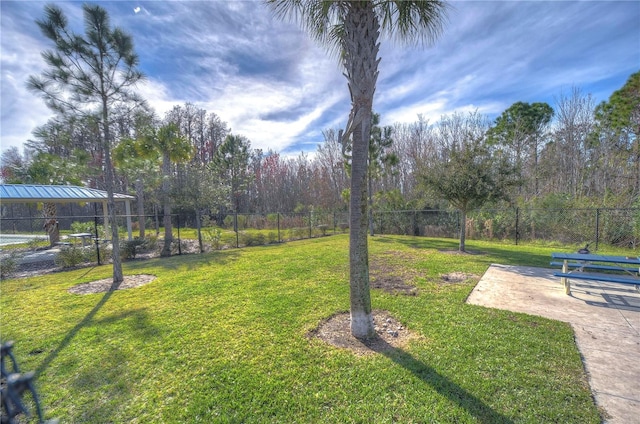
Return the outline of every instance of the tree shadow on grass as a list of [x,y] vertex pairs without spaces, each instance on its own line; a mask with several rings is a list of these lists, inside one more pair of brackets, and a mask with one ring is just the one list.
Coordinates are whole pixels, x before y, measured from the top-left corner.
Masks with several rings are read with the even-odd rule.
[[402,349],[392,346],[380,338],[376,338],[375,343],[371,343],[372,350],[384,355],[397,364],[401,366],[430,386],[441,395],[445,397],[451,402],[466,410],[471,415],[475,418],[476,422],[486,424],[513,424],[513,420],[506,416],[494,410],[480,399],[439,373],[433,368],[420,361],[407,352]]
[[101,299],[85,317],[69,331],[60,343],[43,361],[39,367],[35,370],[36,376],[39,376],[43,371],[47,369],[53,360],[55,360],[61,351],[68,346],[71,341],[82,328],[88,325],[93,318],[109,299],[113,294],[119,285],[119,283],[114,283]]

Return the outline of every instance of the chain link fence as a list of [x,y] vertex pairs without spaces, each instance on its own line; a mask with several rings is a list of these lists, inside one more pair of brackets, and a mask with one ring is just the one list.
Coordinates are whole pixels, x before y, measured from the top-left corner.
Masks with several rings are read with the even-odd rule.
[[[566,244],[588,244],[596,251],[601,244],[636,249],[640,244],[640,209],[535,209],[514,208],[476,211],[467,214],[466,233],[467,240],[493,240],[510,241],[516,244],[542,241]],[[234,213],[201,217],[203,242],[213,249],[234,248],[312,238],[348,232],[349,213],[312,211],[303,213],[242,214]],[[411,211],[375,211],[373,217],[375,234],[393,234],[458,239],[460,230],[460,215],[458,211],[444,210],[415,210]],[[30,217],[23,214],[13,216],[5,211],[0,221],[0,241],[20,235],[44,238],[48,235],[43,229],[44,220],[33,211]],[[63,240],[68,240],[70,233],[91,233],[93,238],[110,239],[104,227],[104,215],[99,212],[93,215],[62,215],[58,217],[59,227]],[[197,239],[195,214],[191,213],[172,214],[173,238],[178,240]],[[162,214],[144,216],[147,237],[163,237]],[[118,215],[118,223],[123,239],[128,238],[126,216]],[[131,216],[133,237],[139,234],[140,225],[139,216]]]
[[[512,241],[516,244],[530,242],[556,242],[564,244],[589,244],[596,250],[602,244],[635,249],[640,245],[640,209],[613,209],[605,208],[583,209],[533,209],[516,208],[512,209],[481,210],[468,213],[466,220],[466,238],[470,240],[493,240]],[[416,211],[374,212],[374,231],[380,234],[399,234],[431,237],[458,238],[460,233],[460,216],[459,211],[425,210]]]

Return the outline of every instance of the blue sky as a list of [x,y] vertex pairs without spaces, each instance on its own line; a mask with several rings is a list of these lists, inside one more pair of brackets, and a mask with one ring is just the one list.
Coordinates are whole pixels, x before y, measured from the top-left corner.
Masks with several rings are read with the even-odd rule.
[[[419,114],[433,122],[445,114],[477,110],[493,119],[516,101],[554,103],[563,94],[569,94],[574,86],[592,95],[597,104],[623,85],[632,73],[640,70],[640,1],[460,1],[452,2],[445,31],[432,47],[407,47],[383,38],[380,53],[382,59],[373,110],[381,114],[382,125],[416,121]],[[112,22],[132,35],[146,80],[138,89],[161,117],[171,107],[189,102],[218,115],[237,134],[248,137],[253,147],[293,155],[301,152],[314,153],[325,129],[345,127],[350,106],[346,80],[336,60],[295,25],[277,20],[261,1],[99,1],[110,15]],[[1,75],[1,149],[23,144],[36,126],[44,124],[53,115],[36,95],[26,90],[26,78],[45,69],[40,53],[50,47],[34,22],[44,16],[45,1],[0,1]],[[83,31],[81,2],[58,2],[76,31]]]

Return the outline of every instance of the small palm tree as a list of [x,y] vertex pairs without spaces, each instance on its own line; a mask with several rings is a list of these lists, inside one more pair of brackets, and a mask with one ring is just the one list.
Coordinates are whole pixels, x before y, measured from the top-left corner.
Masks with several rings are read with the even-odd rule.
[[172,231],[170,190],[171,170],[172,163],[184,163],[189,161],[193,157],[194,151],[193,147],[187,139],[180,135],[178,127],[175,123],[168,123],[144,137],[142,150],[147,152],[147,156],[152,152],[160,153],[162,160],[162,185],[161,189],[164,213],[164,244],[161,252],[161,256],[171,256]]
[[379,52],[379,40],[381,31],[402,41],[415,41],[432,42],[441,31],[447,7],[443,1],[408,0],[404,1],[376,0],[329,1],[325,0],[265,0],[279,17],[288,17],[297,21],[315,38],[339,55],[348,83],[352,105],[343,140],[351,137],[352,147],[350,214],[350,297],[351,331],[354,336],[360,338],[369,338],[375,335],[372,318],[369,282],[367,232],[367,166],[368,148],[371,128],[373,99],[378,76]]

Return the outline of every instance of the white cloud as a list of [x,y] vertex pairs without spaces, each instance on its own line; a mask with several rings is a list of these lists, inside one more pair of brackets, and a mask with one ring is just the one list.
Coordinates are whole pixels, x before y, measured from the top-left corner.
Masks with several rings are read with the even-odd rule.
[[[336,60],[293,25],[275,20],[261,2],[229,1],[152,2],[136,3],[107,1],[99,3],[109,12],[113,22],[131,33],[148,80],[138,88],[160,116],[175,106],[188,102],[214,113],[229,124],[234,133],[247,136],[255,148],[296,151],[322,141],[321,130],[345,126],[350,105],[346,81]],[[554,97],[573,85],[600,96],[596,101],[603,100],[621,86],[640,63],[638,44],[640,11],[635,2],[487,2],[455,2],[446,30],[436,44],[426,48],[404,47],[383,39],[381,46],[382,61],[374,106],[385,126],[396,122],[415,122],[419,113],[433,121],[446,113],[476,110],[495,117],[515,101],[552,101]],[[2,55],[0,59],[2,120],[0,128],[1,149],[24,142],[36,126],[44,124],[51,115],[39,98],[25,89],[26,76],[40,72],[45,67],[39,53],[49,47],[33,21],[42,16],[45,2],[2,1],[0,5]],[[81,2],[60,2],[74,29],[82,32]]]

